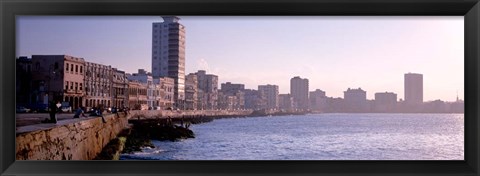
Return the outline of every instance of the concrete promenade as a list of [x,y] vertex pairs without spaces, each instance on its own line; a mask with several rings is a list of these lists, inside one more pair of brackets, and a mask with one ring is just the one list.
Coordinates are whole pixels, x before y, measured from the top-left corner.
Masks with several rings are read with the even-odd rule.
[[[234,115],[242,116],[246,116],[251,114],[253,110],[239,110],[235,111],[217,110],[191,110],[187,111],[173,110],[161,110],[163,111],[155,110],[135,110],[129,112],[128,119],[150,119],[167,118],[169,117],[174,118],[178,118],[186,116],[190,117],[213,116],[236,116]],[[18,113],[16,117],[16,125],[17,129],[20,127],[35,125],[46,126],[55,126],[55,124],[42,124],[41,121],[49,117],[49,113]],[[98,118],[100,117],[90,116],[86,114],[89,117],[82,117],[79,119],[73,119],[73,113],[60,113],[56,115],[58,120],[57,126],[63,124],[72,123],[92,118]],[[104,113],[104,115],[108,115],[111,113]],[[118,112],[123,113],[124,112]]]

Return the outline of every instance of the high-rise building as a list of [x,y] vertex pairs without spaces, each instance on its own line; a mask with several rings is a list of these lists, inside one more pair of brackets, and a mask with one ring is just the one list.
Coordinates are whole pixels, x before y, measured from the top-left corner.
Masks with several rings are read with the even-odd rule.
[[307,78],[303,79],[298,76],[296,76],[290,80],[290,93],[292,96],[297,107],[296,108],[305,110],[308,109],[308,100],[309,86],[309,82]]
[[423,76],[422,74],[412,73],[408,73],[404,75],[404,83],[405,103],[409,105],[417,105],[423,103]]
[[170,77],[174,79],[175,86],[174,87],[174,101],[178,109],[179,108],[183,107],[185,96],[185,27],[179,23],[180,18],[175,16],[163,16],[164,22],[157,23],[153,23],[152,32],[152,74],[154,78],[165,77]]
[[278,94],[279,96],[279,87],[276,85],[272,85],[269,84],[265,85],[260,85],[258,86],[258,90],[263,98],[264,96],[266,100],[266,108],[269,109],[278,109],[279,105]]

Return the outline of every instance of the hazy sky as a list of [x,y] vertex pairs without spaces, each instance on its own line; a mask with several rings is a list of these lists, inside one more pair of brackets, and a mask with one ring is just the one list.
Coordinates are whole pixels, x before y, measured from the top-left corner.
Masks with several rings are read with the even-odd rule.
[[[246,88],[256,89],[259,84],[279,84],[280,93],[289,93],[289,79],[295,76],[309,79],[309,90],[322,89],[329,97],[343,97],[343,92],[348,88],[361,88],[367,91],[367,99],[373,99],[376,92],[395,92],[398,98],[404,98],[404,74],[409,72],[424,74],[424,101],[440,99],[454,102],[458,91],[459,98],[464,99],[464,27],[463,16],[447,17],[264,17],[189,17],[182,17],[180,22],[186,26],[186,74],[202,69],[219,76],[219,82],[244,83]],[[52,55],[63,54],[84,58],[88,61],[112,66],[131,73],[141,68],[151,71],[151,47],[152,23],[164,21],[159,17],[145,16],[85,17],[17,16],[17,56],[26,56],[47,54]]]

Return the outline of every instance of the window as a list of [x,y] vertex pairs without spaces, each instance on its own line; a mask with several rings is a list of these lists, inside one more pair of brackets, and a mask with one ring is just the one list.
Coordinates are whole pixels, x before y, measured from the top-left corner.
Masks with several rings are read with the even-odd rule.
[[73,82],[70,82],[70,89],[73,89]]
[[67,81],[66,80],[65,86],[65,90],[68,90],[68,86],[69,82]]
[[66,65],[66,71],[68,71],[69,64],[67,62]]
[[78,90],[78,84],[79,83],[75,82],[75,90]]
[[75,65],[75,72],[78,73],[78,65]]
[[80,73],[83,73],[83,66],[80,66]]
[[70,68],[72,68],[69,70],[73,72],[73,63]]

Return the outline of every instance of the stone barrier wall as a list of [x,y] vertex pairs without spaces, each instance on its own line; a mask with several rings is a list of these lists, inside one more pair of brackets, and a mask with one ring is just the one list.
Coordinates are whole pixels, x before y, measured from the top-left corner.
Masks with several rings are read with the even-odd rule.
[[130,111],[129,118],[136,119],[145,119],[166,118],[168,117],[175,118],[186,116],[192,117],[207,116],[215,117],[222,116],[247,116],[249,115],[254,111],[250,110],[236,110],[232,111],[224,110],[204,110],[178,111],[172,110],[174,111],[168,110],[152,110],[146,111],[136,110],[134,111]]
[[91,117],[87,119],[78,119],[62,120],[57,124],[40,124],[24,127],[20,130],[17,129],[16,144],[16,160],[90,160],[96,157],[108,143],[116,137],[124,129],[128,127],[128,119],[134,118],[137,119],[148,119],[165,118],[169,117],[173,118],[184,117],[196,117],[209,116],[213,117],[232,116],[246,116],[251,114],[252,110],[225,111],[227,110],[205,111],[156,111],[158,110],[142,111],[130,111],[126,117],[123,112],[119,112],[118,115],[114,114],[104,115],[108,123],[103,123],[100,117]]
[[[92,160],[97,154],[101,152],[103,148],[108,142],[117,137],[118,133],[127,127],[128,121],[126,117],[122,114],[116,115],[114,114],[104,115],[107,123],[103,123],[100,117],[79,120],[61,125],[54,125],[50,128],[21,133],[17,133],[16,140],[16,160]],[[41,125],[51,125],[49,124],[38,124]]]

